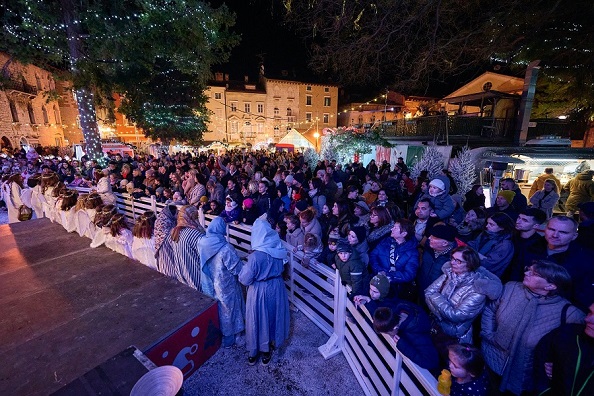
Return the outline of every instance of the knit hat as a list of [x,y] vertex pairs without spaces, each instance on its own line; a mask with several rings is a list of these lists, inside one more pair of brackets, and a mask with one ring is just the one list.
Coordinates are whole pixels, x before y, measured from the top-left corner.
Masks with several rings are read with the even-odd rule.
[[287,176],[286,176],[284,180],[286,182],[284,183],[292,184],[294,180],[294,179],[293,175],[289,175]]
[[336,244],[338,244],[339,240],[339,236],[334,234],[330,234],[328,240],[329,243],[332,242]]
[[589,201],[591,202],[585,202],[578,205],[580,212],[583,212],[589,219],[594,218],[594,201]]
[[370,209],[366,202],[364,201],[359,201],[354,204],[359,207],[366,212],[365,213],[365,214],[369,213]]
[[439,225],[435,225],[435,226],[431,228],[430,233],[431,236],[451,242],[455,241],[455,238],[458,236],[456,228],[448,225]]
[[297,202],[295,206],[300,212],[306,210],[308,206],[307,201],[303,200],[301,200]]
[[351,231],[355,233],[359,242],[360,243],[364,241],[366,237],[366,230],[364,226],[356,226],[351,228]]
[[293,176],[294,180],[300,184],[304,184],[303,183],[305,179],[305,178],[303,173],[297,173]]
[[435,178],[437,179],[430,180],[432,181],[428,184],[431,186],[431,185],[440,189],[443,191],[445,191],[445,185],[443,181],[439,179]]
[[500,190],[497,195],[497,196],[501,196],[506,200],[508,204],[511,204],[512,201],[515,196],[515,192],[508,190]]
[[340,240],[337,246],[337,253],[344,252],[352,253],[352,248],[346,241]]
[[390,290],[390,282],[387,276],[382,274],[377,274],[371,279],[370,284],[377,288],[380,294],[380,300],[386,298]]
[[252,198],[248,198],[243,201],[243,205],[244,205],[246,209],[251,209],[254,203],[254,200]]

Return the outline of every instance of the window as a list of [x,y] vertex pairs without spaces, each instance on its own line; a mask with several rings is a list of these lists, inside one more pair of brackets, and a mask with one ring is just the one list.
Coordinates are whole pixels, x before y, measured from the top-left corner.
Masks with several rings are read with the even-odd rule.
[[261,114],[264,113],[264,105],[262,103],[258,103],[257,106],[257,112]]
[[27,104],[27,108],[30,122],[32,124],[36,124],[33,108],[31,104]]
[[307,95],[306,98],[306,104],[307,106],[311,106],[312,104],[312,97],[311,95]]
[[329,92],[329,87],[324,87],[324,92],[327,93]]
[[257,125],[257,131],[259,134],[264,132],[264,123],[262,122],[258,122]]
[[235,102],[231,102],[231,111],[233,112],[237,111],[237,103]]
[[10,101],[9,104],[12,118],[12,122],[19,122],[18,112],[15,103],[12,101]]
[[311,91],[312,89],[311,85],[307,85],[306,87],[306,91]]
[[246,113],[250,113],[251,111],[251,107],[250,103],[244,103],[244,112]]
[[215,100],[221,100],[222,98],[222,94],[219,92],[215,92],[214,95]]
[[275,107],[274,110],[274,116],[277,117],[280,115],[280,111],[279,108]]
[[329,122],[329,115],[328,113],[324,113],[323,116],[323,122],[324,124],[328,124]]
[[42,90],[42,86],[41,79],[38,74],[35,75],[37,88],[38,90]]
[[231,121],[230,125],[231,133],[235,134],[238,133],[238,123],[235,119],[234,121]]
[[56,124],[61,124],[60,114],[57,106],[55,104],[53,108],[55,120]]
[[311,112],[307,112],[306,115],[306,120],[307,122],[311,122],[312,120],[312,114]]
[[[44,124],[48,124],[49,122],[47,110],[45,106],[42,106],[42,112],[43,122]],[[77,124],[80,129],[80,116],[77,116]]]
[[275,137],[279,137],[280,135],[280,127],[279,125],[275,125],[274,128],[274,135]]
[[287,108],[287,116],[292,116],[292,110],[291,108]]
[[331,106],[331,98],[329,97],[324,97],[324,106],[327,107]]

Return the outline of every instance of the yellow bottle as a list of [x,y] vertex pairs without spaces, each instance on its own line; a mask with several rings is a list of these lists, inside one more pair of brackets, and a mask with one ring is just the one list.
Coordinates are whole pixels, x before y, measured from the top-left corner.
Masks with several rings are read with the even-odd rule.
[[446,395],[446,396],[450,394],[451,382],[452,384],[451,374],[448,369],[443,369],[440,374],[438,378],[437,391],[442,395]]

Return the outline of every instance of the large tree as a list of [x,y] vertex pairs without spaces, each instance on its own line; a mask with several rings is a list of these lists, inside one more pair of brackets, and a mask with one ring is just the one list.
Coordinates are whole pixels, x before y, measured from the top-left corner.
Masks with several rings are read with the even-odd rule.
[[[542,93],[554,83],[560,88],[547,92],[545,97],[556,102],[556,108],[584,109],[593,103],[592,77],[594,50],[593,24],[594,16],[594,3],[587,0],[570,1],[550,0],[495,0],[380,0],[372,1],[350,0],[319,0],[301,1],[283,0],[288,23],[306,39],[312,54],[310,65],[314,71],[336,75],[342,84],[357,87],[391,88],[405,92],[425,89],[432,84],[464,74],[471,78],[492,64],[521,73],[528,63],[537,59],[541,60]],[[546,104],[542,94],[538,103]]]
[[199,141],[209,116],[205,106],[207,98],[203,95],[212,65],[226,60],[230,49],[238,43],[238,36],[230,32],[236,17],[224,6],[214,9],[204,2],[197,0],[146,1],[142,0],[115,1],[69,0],[3,0],[1,36],[5,47],[1,49],[13,55],[19,60],[67,72],[67,77],[73,80],[85,140],[92,158],[101,158],[102,154],[95,111],[97,105],[113,109],[113,94],[117,93],[123,96],[121,111],[146,131],[147,135],[155,138]]

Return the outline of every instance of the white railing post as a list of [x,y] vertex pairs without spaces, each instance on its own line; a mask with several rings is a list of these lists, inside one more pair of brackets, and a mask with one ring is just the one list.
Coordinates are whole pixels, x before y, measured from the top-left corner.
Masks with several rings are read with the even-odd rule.
[[333,333],[325,344],[319,347],[318,349],[324,358],[328,359],[342,352],[343,343],[344,343],[346,321],[346,305],[347,297],[346,288],[342,285],[340,275],[336,269],[334,284],[334,314]]
[[156,197],[155,195],[151,195],[151,211],[152,209],[153,213],[157,213],[156,210]]

